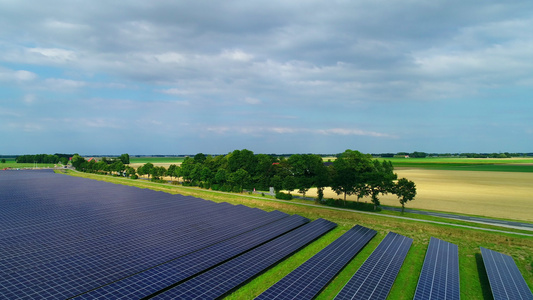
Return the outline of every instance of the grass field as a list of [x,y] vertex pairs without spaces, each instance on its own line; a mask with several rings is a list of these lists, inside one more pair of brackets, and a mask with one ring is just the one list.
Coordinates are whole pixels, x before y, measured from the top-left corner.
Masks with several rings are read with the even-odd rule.
[[30,163],[16,163],[15,159],[12,159],[8,158],[7,160],[6,158],[6,163],[0,163],[0,170],[1,170],[5,168],[13,168],[15,169],[20,168],[18,169],[27,168],[52,168],[57,165],[51,164],[46,164],[36,163],[38,164]]
[[477,171],[511,172],[533,172],[533,158],[517,158],[495,159],[465,158],[435,158],[432,157],[428,158],[384,158],[379,160],[390,160],[393,164],[395,168],[417,168],[437,170]]
[[513,257],[530,288],[533,288],[533,237],[525,237],[512,234],[489,232],[473,229],[459,228],[448,225],[425,223],[414,220],[395,219],[378,214],[365,214],[335,210],[325,207],[302,206],[295,201],[272,201],[262,197],[256,198],[245,195],[220,193],[201,189],[153,183],[142,180],[135,180],[83,173],[68,172],[72,175],[174,193],[193,196],[219,202],[226,202],[260,208],[268,211],[277,209],[292,214],[297,214],[313,219],[321,217],[339,224],[338,228],[326,235],[277,265],[227,297],[227,299],[250,299],[258,295],[353,226],[359,224],[377,230],[378,234],[330,284],[319,296],[318,299],[332,299],[390,230],[415,239],[391,291],[388,299],[412,299],[430,238],[432,236],[457,244],[459,248],[461,295],[462,299],[490,299],[491,295],[480,254],[479,245],[484,247],[507,254]]

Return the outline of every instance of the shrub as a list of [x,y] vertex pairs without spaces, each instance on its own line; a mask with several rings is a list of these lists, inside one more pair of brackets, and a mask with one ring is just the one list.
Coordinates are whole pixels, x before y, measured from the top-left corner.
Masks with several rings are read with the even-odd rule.
[[276,199],[287,200],[292,200],[293,198],[294,197],[290,194],[288,194],[281,192],[277,191],[279,192],[276,192],[275,197]]
[[179,185],[179,181],[172,181],[171,184],[174,185]]
[[138,175],[134,174],[135,175],[131,175],[130,178],[133,179],[138,179]]
[[358,202],[350,201],[346,201],[346,206],[343,200],[338,199],[334,199],[328,198],[321,202],[326,205],[335,207],[352,209],[357,210],[364,211],[381,211],[381,207],[377,207],[377,208],[378,209],[374,210],[374,203]]

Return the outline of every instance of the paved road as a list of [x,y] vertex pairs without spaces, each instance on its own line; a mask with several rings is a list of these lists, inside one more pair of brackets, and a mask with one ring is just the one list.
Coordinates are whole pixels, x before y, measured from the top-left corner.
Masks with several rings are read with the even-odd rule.
[[[438,217],[453,219],[468,221],[473,222],[493,225],[506,227],[525,230],[533,231],[533,224],[527,223],[499,220],[487,218],[476,217],[457,215],[445,213],[432,212],[422,211],[410,209],[405,209],[405,212]],[[393,207],[381,207],[385,210],[396,211],[401,211],[401,208]]]

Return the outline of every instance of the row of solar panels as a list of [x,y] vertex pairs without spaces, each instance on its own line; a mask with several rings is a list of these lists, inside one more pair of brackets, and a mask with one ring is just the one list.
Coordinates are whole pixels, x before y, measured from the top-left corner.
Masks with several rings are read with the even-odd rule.
[[[217,264],[235,256],[237,247],[243,252],[309,222],[306,218],[286,214],[278,211],[268,212],[239,205],[220,204],[191,197],[187,197],[60,175],[49,172],[3,172],[0,181],[0,200],[2,204],[0,217],[0,299],[28,298],[63,299],[77,296],[139,274],[148,275],[147,270],[153,272],[165,269],[175,272],[172,267],[193,269],[198,267],[199,262]],[[25,180],[21,174],[30,174],[31,180]],[[15,174],[14,178],[9,179],[9,174]]]
[[[95,299],[211,299],[223,296],[335,227],[334,223],[320,219],[312,222],[300,216],[290,216],[277,211],[268,213],[247,207],[218,204],[190,197],[168,199],[168,194],[130,188],[85,181],[91,188],[91,194],[85,194],[86,188],[68,193],[55,194],[53,189],[33,191],[26,189],[22,191],[5,187],[0,179],[0,198],[6,199],[8,209],[0,212],[14,220],[18,214],[27,221],[8,227],[0,226],[0,241],[2,256],[0,260],[0,298]],[[257,299],[312,299],[332,280],[376,234],[376,231],[357,225],[260,295]],[[339,293],[335,299],[386,299],[412,243],[412,239],[391,232],[383,240]],[[457,246],[431,237],[415,294],[415,299],[459,299],[459,270]],[[531,293],[512,258],[496,252],[482,248],[482,255],[495,299],[532,299]],[[45,206],[37,218],[28,218],[20,213],[39,213],[39,204]],[[109,194],[116,197],[104,197],[94,207],[95,197]],[[56,177],[45,184],[37,184],[38,188],[55,181]],[[50,218],[64,214],[65,218]]]

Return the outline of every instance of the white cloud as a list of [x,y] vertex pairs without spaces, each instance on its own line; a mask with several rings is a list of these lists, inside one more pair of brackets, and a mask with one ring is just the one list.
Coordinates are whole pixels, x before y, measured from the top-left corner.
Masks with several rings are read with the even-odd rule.
[[244,101],[249,104],[254,105],[261,104],[262,102],[262,101],[256,98],[248,97],[246,97]]
[[211,126],[204,129],[209,132],[214,132],[218,134],[236,133],[249,134],[254,134],[258,135],[263,134],[305,134],[331,135],[346,136],[365,136],[383,138],[398,138],[398,137],[390,134],[350,128],[339,128],[317,129],[306,128],[286,127],[269,127],[239,126]]
[[243,51],[239,49],[235,49],[233,50],[223,50],[221,54],[221,57],[232,60],[237,61],[247,62],[253,59],[254,57],[253,55],[246,53]]
[[46,88],[60,91],[64,89],[77,89],[86,86],[87,84],[86,82],[74,80],[57,78],[49,78],[45,80]]
[[170,95],[184,95],[191,94],[191,92],[186,90],[182,90],[177,88],[169,88],[171,89],[157,90],[158,92]]
[[77,55],[72,51],[64,49],[54,48],[26,48],[27,54],[31,57],[45,62],[47,61],[55,63],[64,63],[71,62],[77,59]]
[[34,80],[34,79],[38,78],[38,75],[32,72],[25,70],[14,70],[2,68],[0,66],[0,81],[13,82],[13,81],[20,82],[25,82]]
[[36,98],[37,97],[33,94],[28,94],[24,96],[23,101],[27,104],[31,104],[35,102]]

